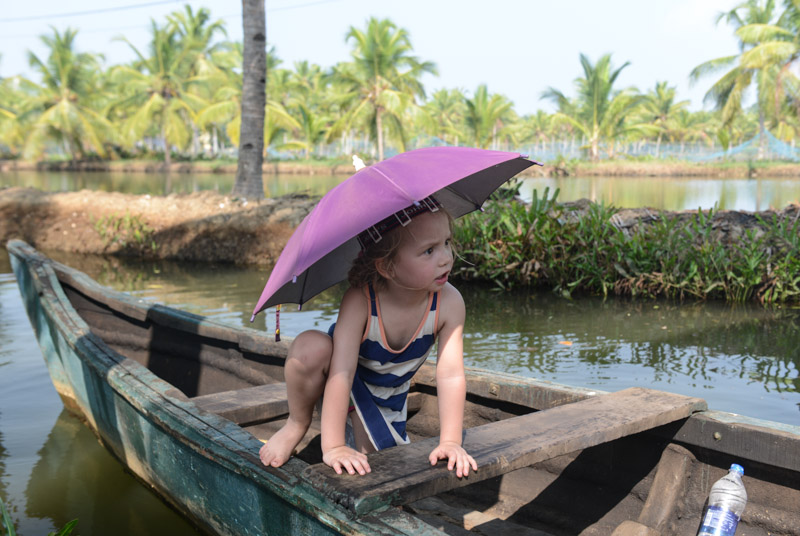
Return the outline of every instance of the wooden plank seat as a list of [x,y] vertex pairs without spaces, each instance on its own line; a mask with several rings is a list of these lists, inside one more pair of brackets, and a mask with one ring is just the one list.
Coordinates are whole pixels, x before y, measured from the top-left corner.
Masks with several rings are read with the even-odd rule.
[[200,396],[191,399],[197,406],[206,411],[219,415],[240,425],[246,425],[264,421],[281,415],[288,414],[288,405],[286,383],[274,383]]
[[464,447],[475,459],[479,468],[477,473],[471,472],[467,478],[459,479],[441,462],[432,468],[427,458],[439,440],[435,437],[370,454],[368,458],[372,472],[366,475],[336,475],[332,469],[321,463],[305,469],[306,478],[330,499],[356,515],[362,515],[386,506],[404,504],[503,474],[554,457],[590,447],[686,418],[695,412],[708,409],[704,400],[643,388],[631,388],[619,392],[597,396],[580,401],[468,429],[465,433]]

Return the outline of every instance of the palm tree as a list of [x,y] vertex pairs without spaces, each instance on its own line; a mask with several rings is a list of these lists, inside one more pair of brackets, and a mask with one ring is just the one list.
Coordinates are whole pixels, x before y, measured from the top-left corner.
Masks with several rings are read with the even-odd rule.
[[767,74],[758,79],[762,86],[759,92],[764,94],[760,100],[765,110],[765,114],[779,137],[786,139],[793,139],[797,131],[795,127],[800,110],[800,81],[796,73],[797,61],[800,57],[800,0],[788,0],[785,9],[774,24],[763,22],[753,22],[739,27],[736,32],[743,45],[750,47],[741,54],[741,66],[745,69],[753,69]]
[[571,101],[560,91],[551,87],[542,94],[542,98],[546,98],[555,102],[560,109],[555,115],[555,119],[573,125],[587,139],[590,157],[594,163],[599,159],[599,150],[601,142],[610,142],[613,155],[613,144],[620,136],[634,132],[646,133],[656,131],[654,126],[642,123],[629,123],[625,121],[642,101],[644,97],[629,89],[618,91],[613,88],[620,72],[630,64],[627,62],[617,69],[612,68],[610,54],[603,55],[594,66],[585,55],[581,53],[580,60],[585,77],[574,80],[578,94],[575,102]]
[[19,76],[8,78],[0,77],[0,144],[5,145],[3,152],[15,155],[24,141],[23,126],[19,120],[19,116],[29,98],[38,88],[32,83]]
[[329,77],[319,65],[309,63],[308,61],[299,61],[294,63],[294,70],[288,72],[288,77],[285,82],[286,89],[290,92],[294,98],[300,97],[307,102],[313,101],[314,105],[320,105],[329,80]]
[[546,143],[553,137],[554,131],[554,123],[552,115],[543,110],[538,110],[535,114],[522,117],[520,128],[521,130],[520,141],[523,143],[534,143],[539,144],[539,150],[543,151]]
[[513,103],[504,96],[499,94],[489,94],[486,84],[480,84],[471,99],[465,98],[466,109],[465,120],[471,143],[479,148],[489,148],[498,138],[504,134],[503,129],[506,122],[513,119]]
[[[211,15],[209,9],[201,8],[195,12],[190,5],[186,5],[183,11],[176,11],[167,16],[168,23],[175,28],[180,38],[181,46],[191,51],[193,58],[188,59],[192,65],[189,77],[201,77],[206,83],[189,85],[187,90],[197,95],[206,101],[210,99],[218,88],[213,84],[212,79],[222,80],[219,62],[219,57],[233,47],[231,43],[223,41],[212,44],[217,34],[227,35],[224,20],[211,21]],[[191,153],[194,157],[199,150],[200,130],[196,124],[191,124],[192,135]],[[216,129],[208,133],[213,137]]]
[[672,128],[675,118],[679,112],[686,109],[689,104],[688,100],[675,102],[676,94],[676,87],[668,87],[668,82],[667,81],[657,82],[655,88],[648,93],[646,99],[643,103],[643,121],[651,123],[659,129],[656,144],[656,157],[659,156],[661,142],[665,134],[668,138],[672,138],[671,134]]
[[167,16],[167,20],[177,31],[181,39],[182,46],[192,51],[195,57],[191,60],[194,73],[207,75],[216,72],[218,66],[210,60],[214,52],[228,47],[227,42],[211,44],[217,34],[227,35],[223,19],[210,23],[211,15],[207,8],[201,8],[195,13],[191,6],[187,4],[183,12],[177,11]]
[[73,160],[83,158],[91,151],[103,157],[107,155],[105,144],[114,138],[113,127],[103,114],[98,111],[101,89],[99,56],[89,53],[78,53],[73,49],[77,30],[68,28],[62,33],[52,27],[53,36],[41,35],[41,40],[50,50],[47,60],[43,60],[31,52],[28,53],[29,63],[40,74],[42,82],[36,94],[32,96],[24,114],[16,118],[21,121],[31,120],[31,126],[24,143],[24,157],[33,158],[42,154],[46,141],[51,140],[62,144],[63,149]]
[[172,23],[160,28],[155,21],[151,21],[150,55],[146,56],[126,39],[122,38],[136,54],[137,60],[131,65],[116,66],[112,71],[112,80],[118,85],[121,96],[111,108],[128,114],[122,125],[123,134],[130,145],[138,141],[146,134],[155,133],[163,142],[166,166],[171,163],[171,147],[184,148],[191,137],[191,129],[195,122],[196,111],[205,105],[206,101],[190,89],[193,84],[203,83],[207,79],[199,75],[191,76],[195,58],[195,51],[191,42],[183,43],[177,28]]
[[293,107],[299,126],[299,131],[301,139],[292,143],[292,146],[297,147],[302,149],[306,160],[311,159],[311,152],[315,145],[325,140],[328,132],[328,126],[330,122],[327,116],[317,112],[306,103],[298,100]]
[[440,89],[432,94],[430,98],[423,107],[428,120],[430,133],[434,136],[441,138],[444,142],[458,145],[460,137],[465,130],[466,100],[462,91],[458,89]]
[[[742,111],[741,102],[746,90],[755,82],[757,91],[756,105],[758,107],[760,130],[764,131],[765,115],[770,106],[770,88],[774,86],[774,80],[777,73],[773,63],[765,58],[775,58],[776,50],[783,46],[758,46],[764,38],[777,37],[779,32],[763,32],[771,25],[775,12],[775,0],[747,0],[727,12],[721,13],[717,19],[717,24],[724,19],[736,29],[736,34],[740,41],[740,53],[707,61],[694,68],[690,74],[690,79],[694,82],[705,76],[727,69],[721,78],[715,82],[705,95],[705,101],[713,103],[722,114],[722,128],[729,128],[735,119]],[[762,157],[766,139],[762,134],[760,157]]]
[[343,99],[350,105],[347,113],[331,132],[333,136],[359,122],[368,126],[372,138],[376,141],[379,161],[384,158],[384,140],[387,132],[404,148],[405,138],[402,120],[404,112],[416,103],[415,98],[424,98],[425,94],[419,78],[425,73],[437,74],[435,65],[430,62],[421,62],[417,57],[410,55],[412,48],[408,32],[387,19],[370,18],[365,31],[351,27],[345,39],[353,42],[352,63],[342,64],[334,68],[333,77],[344,89]]
[[[225,125],[225,131],[232,144],[238,147],[240,143],[241,120],[242,76],[239,68],[242,64],[242,46],[237,44],[218,56],[218,65],[222,70],[212,78],[212,82],[217,88],[210,101],[196,116],[199,128],[206,128],[213,124],[219,126]],[[272,80],[281,69],[271,69],[267,76],[267,90],[270,94],[266,100],[264,128],[264,155],[266,159],[266,148],[275,142],[279,136],[288,131],[301,129],[300,123],[294,119],[282,104],[272,98],[275,93],[280,94],[283,89],[271,93],[275,86]],[[267,67],[280,65],[280,61],[272,48],[267,51]]]
[[303,150],[305,158],[310,160],[312,148],[326,139],[331,121],[326,105],[325,97],[328,90],[328,75],[317,65],[303,61],[295,63],[295,68],[288,80],[288,112],[299,122],[299,128],[295,130],[299,135],[299,140],[290,141],[291,146],[297,147]]
[[262,174],[264,143],[264,131],[266,96],[266,20],[264,0],[242,0],[242,13],[244,38],[242,75],[241,124],[237,171],[233,194],[256,199],[264,198]]
[[672,120],[671,129],[671,139],[680,144],[680,155],[683,155],[684,150],[687,143],[696,142],[701,142],[710,147],[714,144],[715,140],[720,141],[718,134],[722,132],[719,128],[720,123],[719,114],[711,112],[705,111],[692,112],[683,108],[677,112]]

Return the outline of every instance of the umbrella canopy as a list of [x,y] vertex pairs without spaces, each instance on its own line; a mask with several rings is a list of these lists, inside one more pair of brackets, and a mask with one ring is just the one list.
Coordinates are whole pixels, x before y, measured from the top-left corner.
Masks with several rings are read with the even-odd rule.
[[432,195],[455,218],[480,208],[489,195],[510,178],[537,162],[529,160],[518,153],[504,152],[462,147],[432,147],[405,152],[360,170],[327,193],[296,229],[283,250],[253,311],[253,316],[270,306],[286,303],[302,304],[320,292],[345,279],[353,261],[361,249],[357,238],[358,234],[397,212]]

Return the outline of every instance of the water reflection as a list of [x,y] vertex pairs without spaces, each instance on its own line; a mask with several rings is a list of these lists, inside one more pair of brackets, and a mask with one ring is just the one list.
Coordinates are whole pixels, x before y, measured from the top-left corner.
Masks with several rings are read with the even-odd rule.
[[[4,444],[2,431],[0,431],[0,498],[8,507],[8,500],[9,498],[7,493],[5,480],[6,470],[6,460],[8,457],[8,453]],[[0,363],[0,373],[2,373],[3,366],[8,364],[7,362],[5,363]],[[0,413],[0,420],[2,420],[2,413]],[[2,526],[2,520],[0,520],[0,526]]]
[[559,201],[571,201],[584,198],[624,208],[652,207],[658,209],[672,210],[707,209],[716,207],[727,210],[759,211],[774,208],[780,209],[791,203],[800,202],[800,184],[796,179],[788,178],[725,179],[715,178],[656,177],[561,177],[557,178],[527,178],[522,182],[521,194],[524,199],[530,200],[535,189],[541,195],[546,187],[552,192],[559,188]]
[[584,297],[574,301],[563,300],[550,294],[499,294],[488,289],[462,288],[468,307],[465,344],[466,359],[477,366],[572,384],[614,390],[637,385],[644,385],[706,398],[714,408],[751,415],[758,410],[761,417],[798,424],[798,396],[800,392],[800,357],[796,351],[800,309],[766,309],[754,304],[694,303],[612,300]]
[[[31,187],[50,192],[78,191],[83,189],[141,195],[145,194],[164,195],[171,193],[189,193],[204,190],[210,190],[226,194],[231,193],[235,179],[235,174],[197,173],[190,173],[98,172],[45,171],[12,171],[0,173],[0,186],[10,186]],[[291,193],[304,191],[314,195],[322,195],[346,177],[329,175],[264,175],[263,180],[266,197],[276,197]]]
[[[707,209],[715,207],[720,209],[754,211],[785,207],[789,203],[800,201],[800,182],[793,178],[764,178],[746,179],[679,177],[528,177],[522,181],[521,196],[529,201],[536,189],[541,196],[546,187],[552,192],[559,188],[559,201],[573,201],[584,198],[624,208],[649,207],[668,210]],[[9,171],[0,174],[0,186],[30,186],[45,191],[75,191],[83,189],[139,194],[162,195],[168,193],[186,193],[204,190],[211,190],[226,194],[231,192],[235,178],[234,174],[195,173],[175,173],[95,172]],[[302,191],[321,196],[347,177],[343,175],[263,175],[265,196],[273,197]]]
[[[706,398],[712,407],[789,423],[798,423],[800,389],[800,357],[796,351],[800,309],[782,308],[766,309],[756,304],[739,304],[617,300],[592,297],[565,300],[548,293],[502,293],[480,286],[461,286],[469,314],[465,328],[465,359],[471,365],[574,385],[588,386],[611,391],[637,385],[648,386]],[[274,328],[274,313],[258,315],[255,325],[249,322],[250,313],[269,274],[269,268],[113,259],[53,252],[53,256],[90,274],[104,284],[131,293],[143,299],[166,303],[234,325],[253,327],[271,332]],[[311,328],[326,330],[335,317],[344,287],[338,286],[322,294],[297,311],[296,306],[285,306],[281,316],[282,333],[289,337]]]
[[108,534],[154,534],[195,535],[196,531],[180,516],[123,470],[83,424],[64,412],[62,403],[51,382],[24,308],[6,257],[0,257],[0,311],[0,495],[9,507],[18,535],[44,535],[61,527],[68,521],[77,517],[79,521],[75,534],[104,536]]
[[121,465],[98,443],[95,437],[83,423],[64,410],[60,415],[39,452],[26,489],[26,513],[29,518],[50,518],[59,527],[75,517],[79,520],[76,532],[85,536],[116,534],[122,529],[125,534],[160,535],[182,535],[199,534],[190,524],[163,504],[146,488],[124,471]]

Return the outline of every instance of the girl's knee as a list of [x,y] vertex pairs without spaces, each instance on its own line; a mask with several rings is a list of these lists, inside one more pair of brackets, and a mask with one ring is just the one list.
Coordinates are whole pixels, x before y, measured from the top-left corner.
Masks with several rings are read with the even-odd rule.
[[333,348],[332,339],[327,334],[320,331],[311,330],[302,333],[295,338],[291,344],[288,352],[287,363],[291,360],[296,362],[307,369],[321,369],[326,374],[329,366]]

